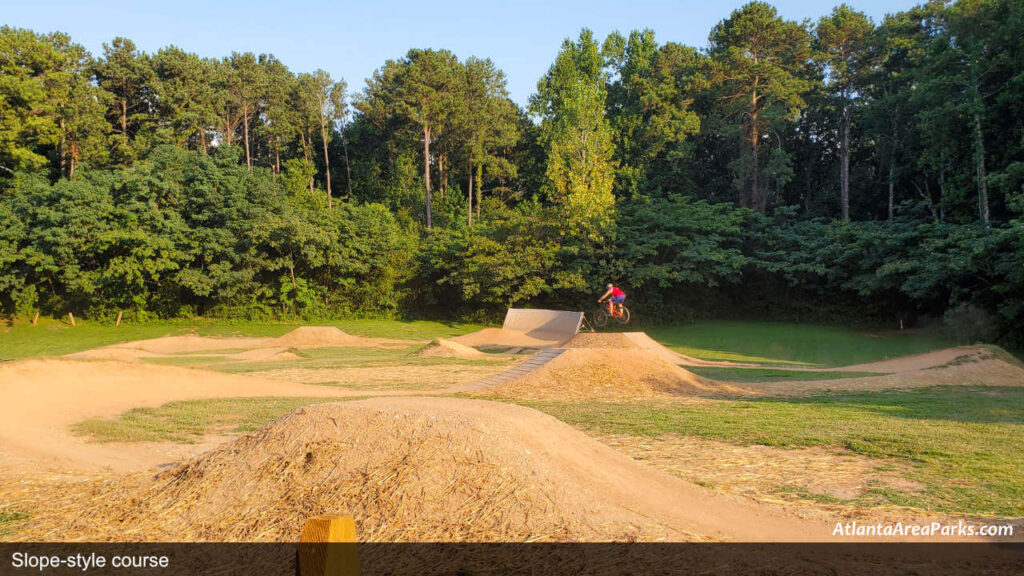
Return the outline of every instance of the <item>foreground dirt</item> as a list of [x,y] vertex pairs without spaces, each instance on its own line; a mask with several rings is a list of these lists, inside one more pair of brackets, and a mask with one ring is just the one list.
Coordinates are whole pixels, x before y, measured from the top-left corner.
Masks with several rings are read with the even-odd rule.
[[327,404],[304,408],[260,431],[156,477],[136,474],[114,482],[80,482],[39,512],[17,537],[26,539],[63,537],[78,540],[289,540],[308,515],[331,510],[353,511],[360,520],[360,535],[370,541],[468,540],[481,541],[568,540],[816,540],[828,537],[831,527],[826,522],[801,519],[740,498],[716,494],[650,468],[535,410],[506,404],[463,399],[407,397]]
[[[140,358],[189,352],[243,360],[293,359],[288,348],[309,346],[408,346],[408,341],[361,340],[334,329],[313,329],[271,339],[204,339],[177,337],[124,344],[74,356],[107,360],[43,359],[0,365],[0,486],[8,499],[33,507],[33,518],[18,538],[120,540],[290,540],[304,517],[320,512],[351,511],[361,519],[360,535],[372,540],[830,540],[836,518],[858,518],[857,512],[772,498],[772,490],[788,486],[841,499],[855,498],[864,481],[899,482],[861,461],[819,451],[784,454],[766,450],[655,439],[643,447],[623,438],[605,438],[606,446],[540,412],[504,403],[409,396],[418,393],[448,394],[466,390],[473,381],[509,366],[420,366],[326,370],[290,369],[245,376],[136,362]],[[614,335],[581,335],[566,344],[571,350],[520,380],[486,392],[514,399],[584,400],[732,394],[800,394],[823,390],[868,390],[949,384],[1024,385],[1024,370],[973,347],[848,369],[902,371],[887,377],[734,386],[701,378],[680,367],[680,358],[648,338]],[[176,400],[265,396],[348,397],[369,395],[389,397],[302,409],[255,434],[242,437],[210,436],[198,445],[151,443],[97,444],[73,435],[69,426],[88,418],[111,417],[136,407],[154,407]],[[467,354],[467,341],[540,342],[486,331],[462,339],[461,346],[435,346],[441,355]],[[169,520],[164,526],[147,525],[153,517]],[[701,488],[702,481],[732,494]],[[304,385],[329,380],[339,386]]]

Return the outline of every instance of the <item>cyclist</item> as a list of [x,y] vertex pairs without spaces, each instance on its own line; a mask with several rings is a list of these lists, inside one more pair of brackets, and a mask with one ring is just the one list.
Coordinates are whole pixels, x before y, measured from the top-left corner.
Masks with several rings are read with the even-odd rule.
[[617,287],[610,283],[606,285],[606,291],[602,297],[598,301],[599,304],[605,300],[610,298],[610,300],[616,307],[617,315],[622,315],[622,306],[627,294]]

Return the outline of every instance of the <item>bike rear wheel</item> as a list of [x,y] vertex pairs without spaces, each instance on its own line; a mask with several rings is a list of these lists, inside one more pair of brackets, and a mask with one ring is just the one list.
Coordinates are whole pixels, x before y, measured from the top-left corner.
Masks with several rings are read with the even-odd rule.
[[609,318],[608,314],[606,310],[602,308],[599,308],[592,313],[591,320],[596,327],[601,328],[605,327],[607,325]]
[[631,313],[629,309],[623,305],[621,308],[622,316],[616,316],[615,318],[619,325],[625,325],[629,323],[631,319]]

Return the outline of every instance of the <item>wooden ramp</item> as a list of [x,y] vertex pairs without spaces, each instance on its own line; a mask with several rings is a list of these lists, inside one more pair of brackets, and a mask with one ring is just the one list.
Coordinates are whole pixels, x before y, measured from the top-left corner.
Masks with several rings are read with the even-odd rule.
[[559,356],[567,350],[560,348],[550,348],[538,352],[524,362],[510,369],[495,375],[474,382],[466,386],[465,391],[486,389],[519,379],[536,370]]

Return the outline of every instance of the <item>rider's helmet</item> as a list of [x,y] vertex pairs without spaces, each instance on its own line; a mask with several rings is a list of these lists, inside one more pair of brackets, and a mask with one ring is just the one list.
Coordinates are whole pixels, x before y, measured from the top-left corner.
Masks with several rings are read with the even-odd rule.
[[610,289],[613,288],[613,284],[609,283],[606,285],[606,289]]

